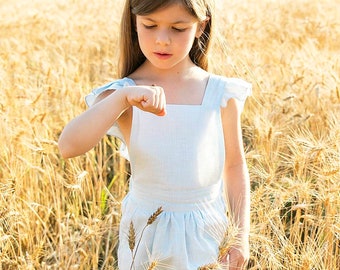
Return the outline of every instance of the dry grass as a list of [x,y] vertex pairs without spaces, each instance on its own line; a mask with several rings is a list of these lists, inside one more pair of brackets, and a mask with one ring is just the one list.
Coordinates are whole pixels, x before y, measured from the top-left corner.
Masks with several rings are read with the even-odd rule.
[[[96,149],[81,157],[66,161],[62,160],[57,151],[56,142],[63,126],[72,118],[85,109],[82,97],[92,89],[116,76],[117,36],[120,1],[99,0],[89,1],[0,0],[0,139],[2,143],[0,152],[0,269],[114,269],[116,265],[117,226],[120,218],[120,202],[126,191],[126,164],[116,154],[114,140],[106,138]],[[252,183],[251,269],[339,269],[340,265],[340,85],[340,20],[338,14],[340,4],[336,1],[292,1],[251,1],[220,1],[221,30],[228,41],[222,46],[224,58],[220,51],[214,52],[213,61],[217,73],[245,78],[254,84],[254,95],[248,102],[243,116],[244,136]]]

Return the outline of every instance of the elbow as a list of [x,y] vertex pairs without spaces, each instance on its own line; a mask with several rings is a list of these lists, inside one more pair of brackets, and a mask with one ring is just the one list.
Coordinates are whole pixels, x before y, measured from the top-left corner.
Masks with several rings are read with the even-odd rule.
[[74,157],[78,155],[75,151],[74,147],[73,146],[72,142],[70,142],[66,140],[61,136],[58,141],[58,145],[59,153],[61,154],[62,158],[66,159]]
[[89,139],[84,135],[79,135],[84,133],[80,131],[75,131],[71,129],[65,128],[62,132],[59,138],[58,143],[58,148],[62,158],[66,159],[76,157],[81,155],[84,154],[95,146],[91,140],[91,138]]
[[62,158],[67,159],[72,157],[72,156],[69,150],[69,146],[68,148],[63,142],[59,140],[58,143],[58,147],[60,155],[61,153]]

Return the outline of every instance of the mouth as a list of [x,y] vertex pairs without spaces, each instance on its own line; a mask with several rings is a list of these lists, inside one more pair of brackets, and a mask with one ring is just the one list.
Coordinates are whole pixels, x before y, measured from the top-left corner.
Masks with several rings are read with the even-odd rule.
[[167,59],[171,57],[172,55],[172,54],[161,52],[154,52],[154,54],[157,58],[162,59]]

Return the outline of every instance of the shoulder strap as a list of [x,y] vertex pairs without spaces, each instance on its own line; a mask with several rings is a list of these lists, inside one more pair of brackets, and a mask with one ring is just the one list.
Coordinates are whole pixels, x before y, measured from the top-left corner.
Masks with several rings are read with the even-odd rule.
[[204,100],[203,101],[203,105],[208,106],[219,107],[221,103],[221,100],[224,94],[225,83],[224,82],[221,78],[220,76],[214,74],[210,74],[209,80],[206,87]]

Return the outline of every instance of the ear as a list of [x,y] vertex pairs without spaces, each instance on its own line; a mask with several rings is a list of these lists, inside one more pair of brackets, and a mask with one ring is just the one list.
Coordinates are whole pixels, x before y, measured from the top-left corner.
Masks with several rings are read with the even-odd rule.
[[199,27],[197,29],[195,37],[198,38],[202,35],[204,31],[206,26],[210,19],[210,17],[207,17],[205,20],[199,23]]

